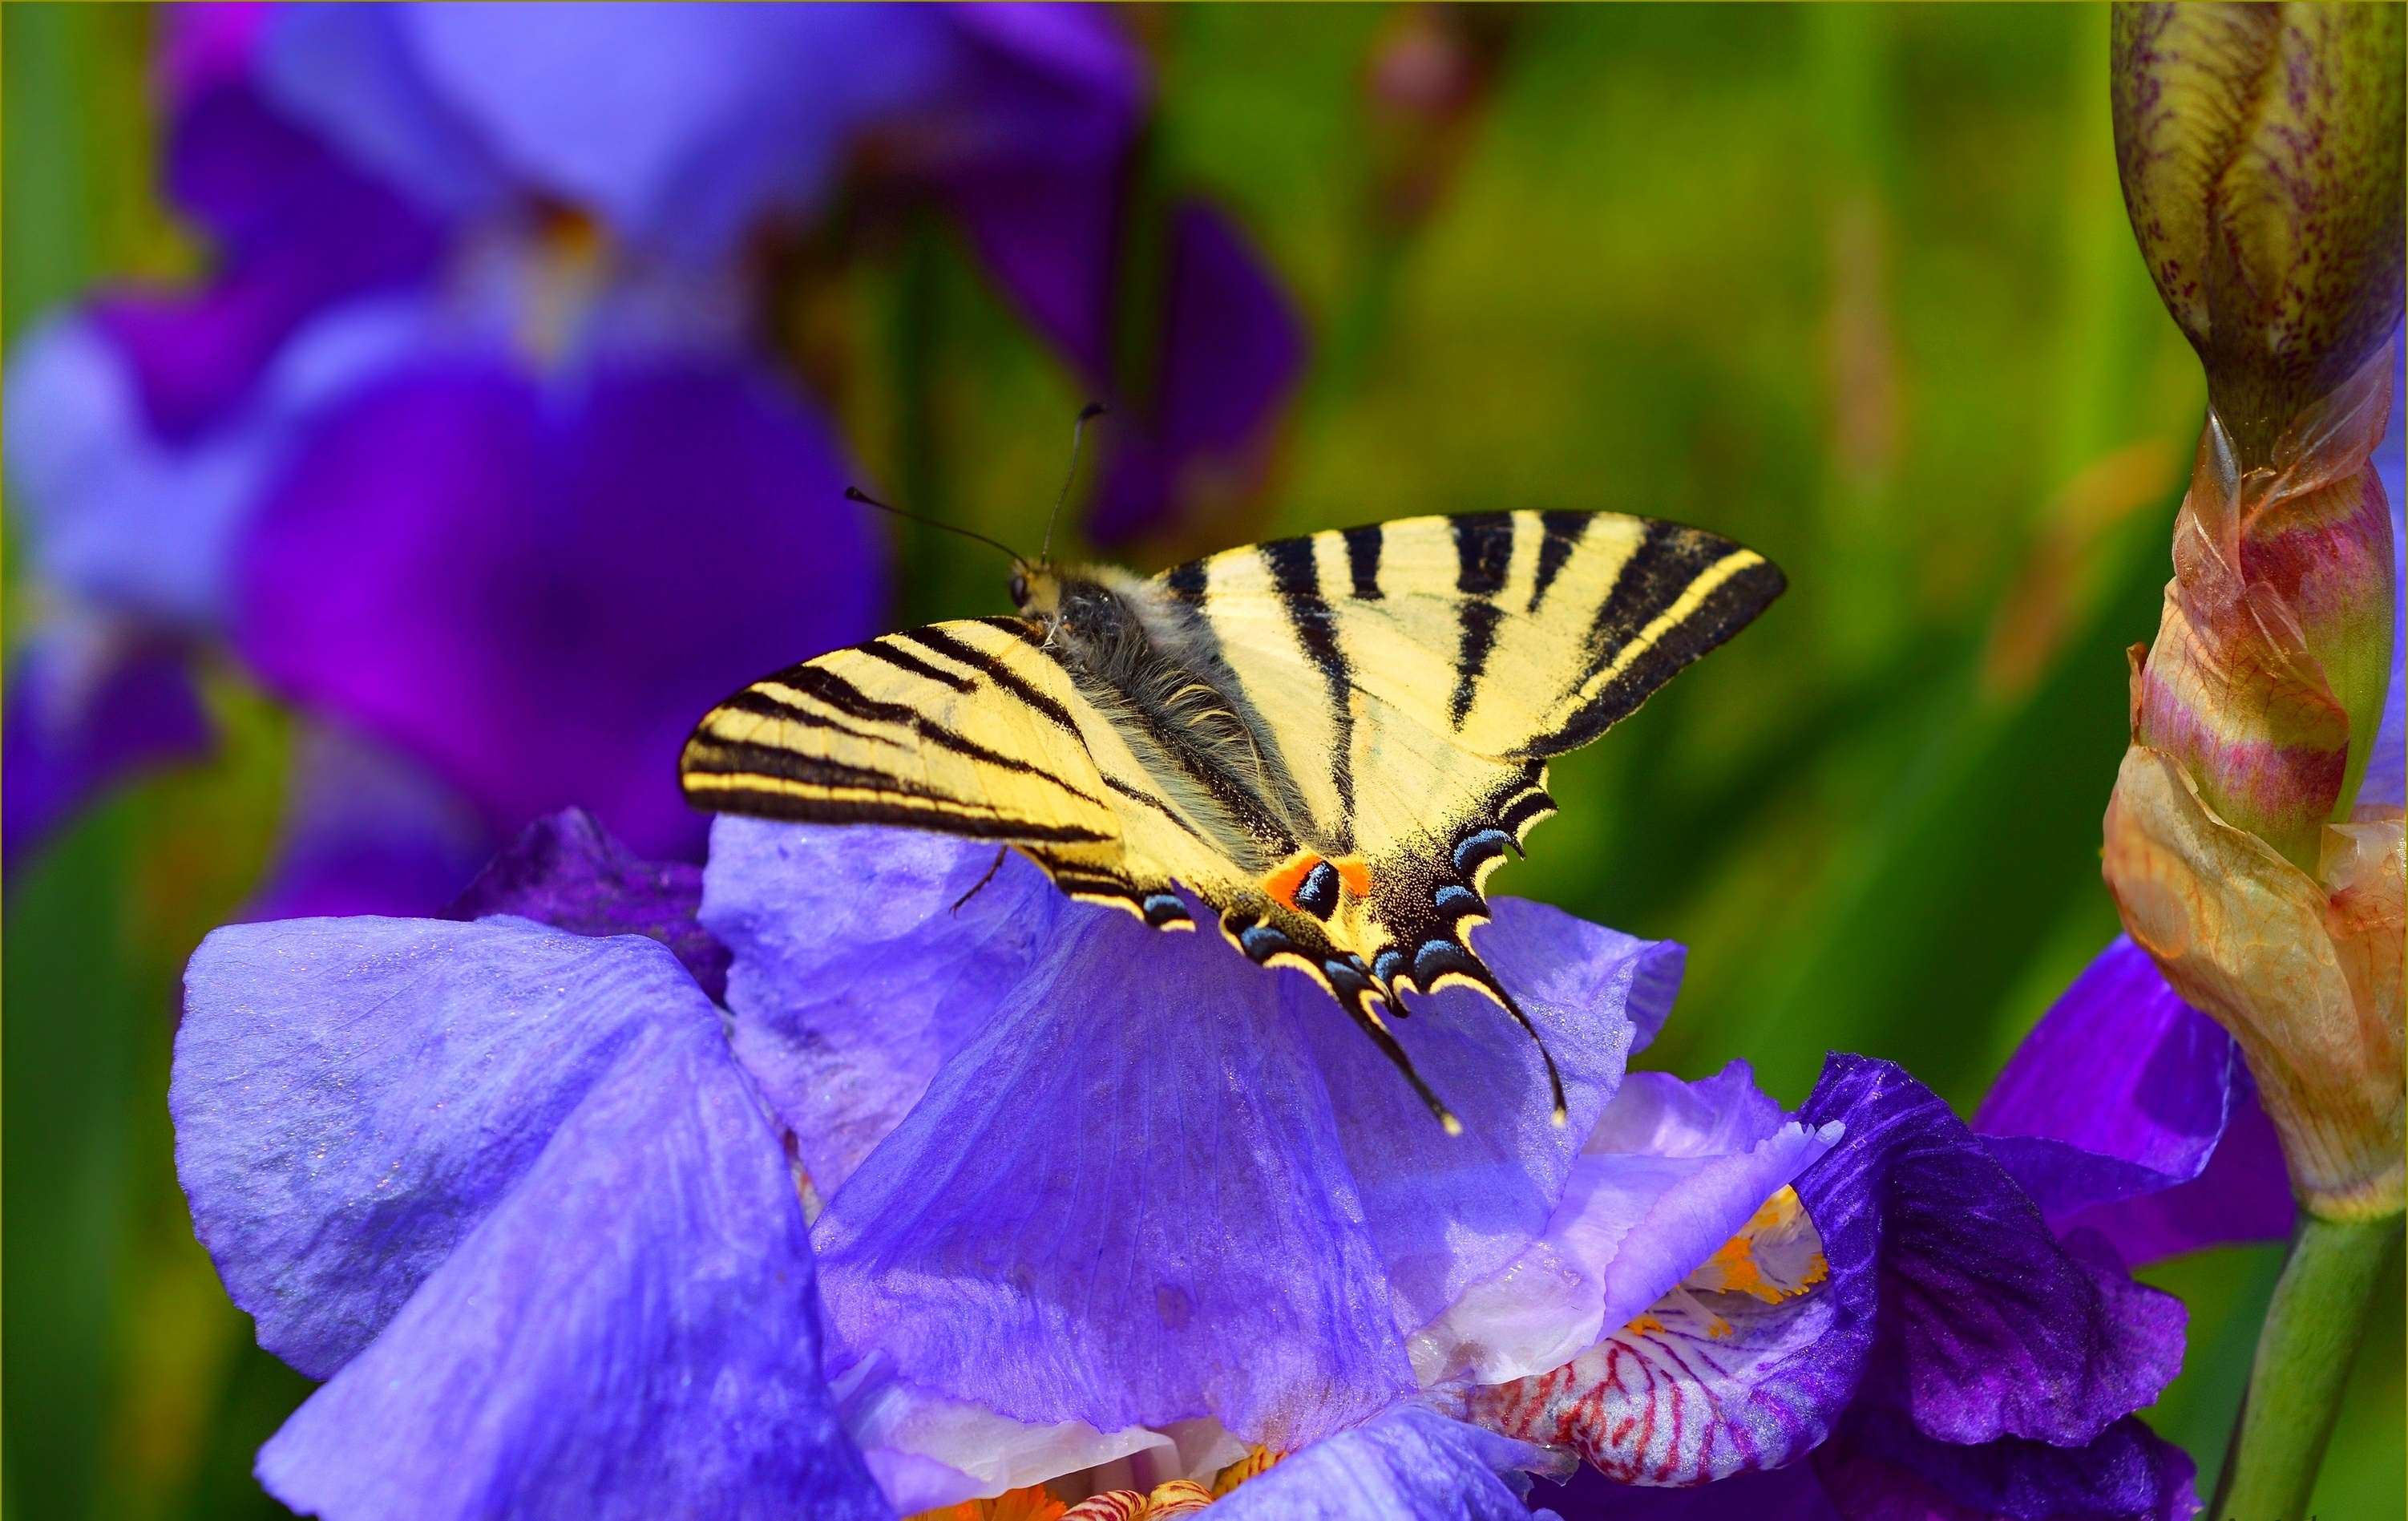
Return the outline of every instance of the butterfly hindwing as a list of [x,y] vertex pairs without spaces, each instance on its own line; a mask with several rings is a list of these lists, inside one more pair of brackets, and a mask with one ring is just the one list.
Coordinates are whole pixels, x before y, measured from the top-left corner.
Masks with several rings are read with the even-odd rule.
[[[1282,749],[1314,820],[1312,846],[1337,861],[1354,862],[1326,917],[1323,897],[1281,899],[1249,951],[1295,940],[1292,964],[1308,965],[1349,1005],[1402,988],[1472,982],[1512,1005],[1469,944],[1466,930],[1485,919],[1484,875],[1553,806],[1544,790],[1543,758],[1586,744],[1678,670],[1740,628],[1782,591],[1781,573],[1751,551],[1699,530],[1615,514],[1514,512],[1412,519],[1237,549],[1165,572],[1156,581],[1201,629]],[[1359,983],[1340,969],[1367,968]]]

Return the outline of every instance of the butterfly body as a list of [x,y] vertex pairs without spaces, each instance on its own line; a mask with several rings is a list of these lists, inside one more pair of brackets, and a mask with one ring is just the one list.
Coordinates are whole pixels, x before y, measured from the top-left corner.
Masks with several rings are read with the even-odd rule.
[[1472,984],[1524,1017],[1468,939],[1486,917],[1485,877],[1555,806],[1545,791],[1546,759],[1588,742],[1683,666],[1734,633],[1783,590],[1781,574],[1755,552],[1700,531],[1616,514],[1517,512],[1407,520],[1233,550],[1144,579],[1112,567],[1019,566],[1010,584],[1019,615],[939,624],[832,653],[755,683],[704,717],[681,760],[688,799],[705,808],[824,822],[894,822],[998,840],[1024,851],[1072,896],[1115,905],[1161,928],[1194,928],[1187,893],[1209,906],[1226,938],[1258,964],[1300,969],[1328,990],[1448,1120],[1384,1026],[1405,992]]

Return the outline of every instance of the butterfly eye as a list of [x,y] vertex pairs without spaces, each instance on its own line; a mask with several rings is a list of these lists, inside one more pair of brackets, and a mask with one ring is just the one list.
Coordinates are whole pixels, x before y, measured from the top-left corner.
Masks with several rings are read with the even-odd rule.
[[1016,605],[1025,605],[1027,599],[1027,582],[1025,575],[1016,572],[1010,577],[1008,586],[1009,594]]

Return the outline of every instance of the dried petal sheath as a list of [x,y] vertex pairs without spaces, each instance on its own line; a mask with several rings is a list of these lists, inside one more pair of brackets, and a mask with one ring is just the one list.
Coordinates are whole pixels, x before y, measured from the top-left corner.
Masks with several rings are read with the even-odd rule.
[[2135,233],[2162,298],[2206,366],[2211,409],[2173,543],[2174,570],[2156,641],[2132,673],[2132,738],[2105,821],[2104,873],[2128,929],[2182,997],[2226,1026],[2243,1045],[2301,1199],[2317,1213],[2348,1217],[2400,1210],[2404,1193],[2400,826],[2397,813],[2352,812],[2394,675],[2394,524],[2371,457],[2391,407],[2402,302],[2403,17],[2395,7],[2121,6],[2114,29],[2114,111],[2119,166]]
[[2186,770],[2165,753],[2137,744],[2128,752],[2107,815],[2105,871],[2131,937],[2156,957],[2169,983],[2189,1002],[2217,1018],[2240,1040],[2283,1141],[2294,1185],[2317,1212],[2344,1217],[2394,1212],[2401,1207],[2403,1111],[2401,992],[2401,830],[2399,815],[2327,828],[2327,861],[2342,878],[2319,882],[2206,807]]

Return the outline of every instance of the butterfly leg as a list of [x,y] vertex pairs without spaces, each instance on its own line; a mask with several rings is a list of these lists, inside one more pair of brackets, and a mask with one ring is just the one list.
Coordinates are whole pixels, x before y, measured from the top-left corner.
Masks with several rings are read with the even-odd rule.
[[994,859],[985,872],[973,886],[955,900],[949,911],[954,914],[991,882],[997,873],[1004,860],[1010,846],[1000,846],[997,850]]

